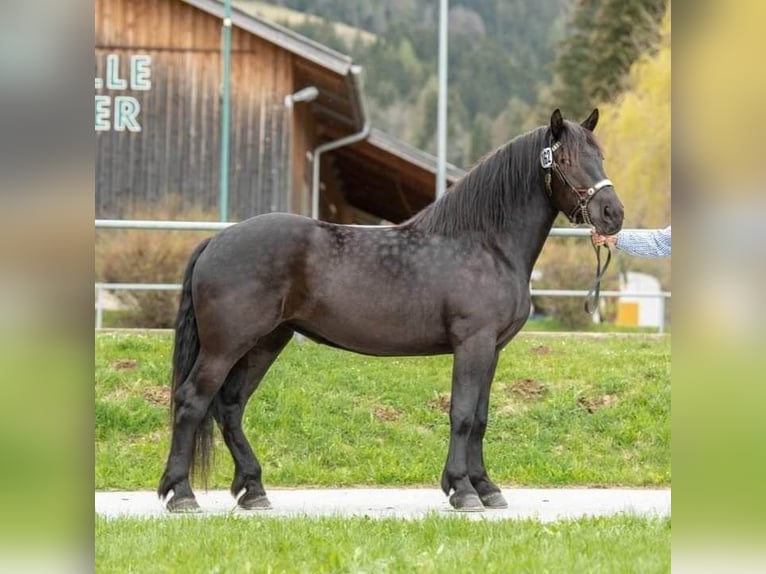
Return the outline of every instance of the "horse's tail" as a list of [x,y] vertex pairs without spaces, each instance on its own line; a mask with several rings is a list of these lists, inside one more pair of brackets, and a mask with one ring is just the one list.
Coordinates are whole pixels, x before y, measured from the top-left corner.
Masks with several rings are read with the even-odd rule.
[[[171,426],[175,417],[175,394],[178,389],[188,377],[196,361],[200,347],[196,319],[192,297],[192,279],[194,267],[199,257],[207,246],[211,238],[207,238],[199,243],[190,257],[184,276],[178,313],[175,324],[175,337],[173,355],[172,389],[170,403]],[[213,441],[213,422],[211,413],[209,408],[194,434],[194,447],[191,468],[195,476],[198,472],[204,484],[206,481]]]

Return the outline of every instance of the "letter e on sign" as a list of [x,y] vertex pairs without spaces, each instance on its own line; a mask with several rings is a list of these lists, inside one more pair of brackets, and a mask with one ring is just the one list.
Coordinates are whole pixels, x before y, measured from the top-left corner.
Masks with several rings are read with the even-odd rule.
[[95,131],[109,131],[111,124],[109,120],[111,112],[111,96],[103,95],[95,95]]
[[150,78],[151,74],[151,56],[147,55],[133,55],[131,58],[131,72],[130,76],[131,80],[131,89],[136,90],[147,91],[151,89],[151,82]]

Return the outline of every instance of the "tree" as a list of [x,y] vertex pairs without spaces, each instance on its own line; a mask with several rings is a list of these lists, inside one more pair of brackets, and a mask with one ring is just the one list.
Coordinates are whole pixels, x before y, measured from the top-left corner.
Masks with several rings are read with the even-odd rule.
[[551,95],[552,100],[547,107],[563,109],[567,115],[581,116],[585,113],[589,105],[590,96],[588,84],[592,71],[592,27],[597,20],[597,16],[602,0],[580,0],[568,26],[568,35],[561,43],[558,49],[558,55],[553,67],[555,75]]
[[554,69],[555,77],[546,107],[561,107],[568,116],[585,116],[597,102],[610,101],[624,89],[627,76],[633,63],[643,54],[652,49],[660,35],[660,24],[667,5],[667,0],[580,0],[571,16],[566,38],[560,43]]
[[593,31],[592,41],[593,67],[590,76],[589,95],[597,101],[609,101],[625,87],[625,81],[632,65],[638,57],[652,50],[660,36],[660,24],[665,13],[666,0],[604,0],[598,15],[599,25]]
[[653,53],[644,56],[637,61],[626,78],[627,90],[613,102],[601,106],[601,120],[597,133],[605,151],[605,169],[615,183],[626,208],[627,223],[632,227],[657,227],[667,225],[670,219],[671,163],[671,53],[670,34],[671,20],[669,9],[662,25],[662,38],[658,49]]

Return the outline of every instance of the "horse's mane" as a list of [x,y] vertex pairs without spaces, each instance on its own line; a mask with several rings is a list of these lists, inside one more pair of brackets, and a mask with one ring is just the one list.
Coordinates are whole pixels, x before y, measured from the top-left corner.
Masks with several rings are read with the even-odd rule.
[[[454,183],[444,196],[418,213],[403,224],[431,233],[453,236],[465,231],[498,232],[508,229],[511,218],[516,208],[529,197],[529,192],[544,193],[543,173],[539,161],[541,150],[549,144],[549,129],[544,126],[518,136],[485,157],[461,179]],[[600,149],[591,132],[572,122],[567,122],[562,138],[562,154],[572,162],[576,161],[579,151],[587,144]]]

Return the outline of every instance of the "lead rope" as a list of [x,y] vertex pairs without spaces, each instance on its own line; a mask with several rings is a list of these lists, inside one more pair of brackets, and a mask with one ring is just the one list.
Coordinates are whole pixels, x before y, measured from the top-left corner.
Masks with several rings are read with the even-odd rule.
[[[597,246],[592,243],[597,259],[596,275],[595,280],[592,286],[589,290],[586,297],[584,308],[587,313],[592,314],[597,310],[600,296],[600,286],[601,280],[605,274],[611,260],[612,254],[611,249],[607,243]],[[603,246],[607,252],[607,257],[603,267],[601,267],[601,249]]]

